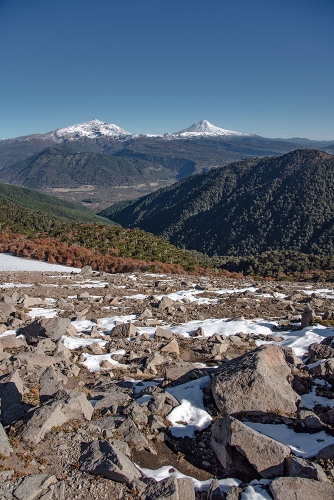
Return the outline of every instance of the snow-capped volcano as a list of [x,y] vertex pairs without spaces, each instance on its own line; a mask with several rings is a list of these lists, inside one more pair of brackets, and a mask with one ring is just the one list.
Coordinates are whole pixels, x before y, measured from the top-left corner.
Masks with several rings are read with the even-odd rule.
[[183,137],[192,137],[211,136],[209,137],[216,136],[246,136],[251,134],[242,133],[229,130],[223,129],[212,124],[206,120],[202,120],[195,123],[188,128],[175,133],[171,134],[172,136]]
[[59,128],[44,135],[57,140],[74,140],[82,137],[86,137],[94,139],[101,137],[115,137],[130,136],[131,134],[120,127],[114,124],[108,124],[99,120],[95,119],[90,121],[75,125],[64,128]]

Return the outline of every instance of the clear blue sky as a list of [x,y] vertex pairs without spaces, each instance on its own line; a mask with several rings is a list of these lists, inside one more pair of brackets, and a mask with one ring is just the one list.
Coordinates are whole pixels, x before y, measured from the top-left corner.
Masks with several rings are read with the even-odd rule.
[[1,58],[0,98],[0,138],[43,132],[96,118],[109,123],[114,123],[133,133],[161,133],[179,131],[204,118],[220,127],[270,137],[304,137],[334,141],[334,0],[97,0],[0,0],[0,36]]

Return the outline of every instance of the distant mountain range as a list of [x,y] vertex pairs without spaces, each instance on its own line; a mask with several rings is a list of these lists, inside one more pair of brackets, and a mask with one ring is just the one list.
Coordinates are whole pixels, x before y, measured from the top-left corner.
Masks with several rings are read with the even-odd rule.
[[305,139],[270,139],[254,135],[222,129],[204,120],[178,132],[161,135],[145,135],[131,134],[115,124],[107,124],[98,120],[92,121],[52,131],[45,134],[37,134],[0,141],[0,181],[50,192],[69,200],[82,201],[88,197],[82,196],[81,188],[89,189],[89,198],[94,199],[94,209],[100,209],[116,201],[134,198],[153,191],[193,174],[200,173],[247,158],[270,156],[278,156],[301,147],[315,148],[334,154],[334,141],[313,141]]
[[294,250],[305,253],[321,253],[334,254],[334,157],[326,153],[310,149],[299,149],[279,157],[269,157],[245,160],[212,170],[201,175],[195,175],[139,199],[129,204],[115,205],[99,213],[126,227],[138,227],[169,240],[173,244],[213,255],[251,255],[270,250]]

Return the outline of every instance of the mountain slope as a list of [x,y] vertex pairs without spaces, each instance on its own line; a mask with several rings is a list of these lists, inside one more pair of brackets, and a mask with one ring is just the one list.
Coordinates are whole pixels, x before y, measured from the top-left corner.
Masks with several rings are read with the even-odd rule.
[[86,137],[93,139],[104,137],[123,137],[132,135],[131,133],[126,131],[120,127],[114,124],[108,124],[99,120],[95,119],[90,121],[75,125],[63,128],[60,128],[43,135],[47,138],[49,137],[58,140],[75,140],[79,138]]
[[247,160],[209,171],[202,175],[193,176],[142,198],[111,215],[114,221],[129,227],[138,227],[169,239],[172,243],[209,254],[232,255],[250,255],[270,249],[285,250],[296,250],[307,253],[334,252],[334,156],[315,150],[302,149],[278,157]]
[[[65,201],[53,196],[47,195],[31,189],[0,183],[0,219],[3,223],[5,219],[7,226],[18,217],[23,220],[26,211],[26,218],[29,211],[34,217],[38,217],[50,220],[61,222],[85,222],[104,223],[109,225],[110,221],[94,214],[91,210],[81,205]],[[37,224],[35,229],[39,229]]]
[[34,188],[57,187],[75,188],[84,185],[104,186],[121,185],[132,183],[147,182],[163,179],[168,179],[172,177],[169,171],[165,169],[160,165],[155,165],[140,159],[128,159],[94,153],[74,153],[70,154],[54,148],[48,148],[40,153],[17,163],[0,171],[0,181],[7,182],[12,184]]

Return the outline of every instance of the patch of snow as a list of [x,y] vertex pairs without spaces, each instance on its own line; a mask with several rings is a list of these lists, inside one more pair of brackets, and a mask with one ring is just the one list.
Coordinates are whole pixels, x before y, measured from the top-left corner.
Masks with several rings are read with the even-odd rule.
[[241,500],[272,500],[272,498],[266,490],[265,491],[264,485],[269,483],[271,482],[267,480],[264,484],[262,481],[263,480],[259,481],[254,480],[245,488],[241,495]]
[[[1,334],[0,333],[0,338],[3,337],[9,336],[10,335],[14,335],[16,334],[16,330],[8,330],[6,331]],[[22,338],[22,335],[19,336]]]
[[95,355],[85,354],[85,358],[82,364],[86,366],[90,372],[96,372],[101,370],[100,363],[105,360],[109,361],[110,363],[116,367],[119,367],[126,366],[121,364],[112,358],[113,355],[121,354],[121,355],[125,354],[126,350],[120,349],[119,350],[106,354],[99,355]]
[[133,380],[134,392],[134,394],[138,394],[145,389],[146,389],[152,386],[157,386],[162,381],[160,380],[147,380],[149,381],[141,380]]
[[257,431],[290,447],[292,453],[303,458],[308,458],[313,457],[323,448],[334,443],[334,437],[326,434],[324,431],[312,434],[306,433],[298,433],[284,424],[264,424],[244,421],[243,423],[248,426]]
[[201,326],[204,330],[206,338],[216,333],[220,335],[224,334],[228,336],[233,335],[239,332],[260,334],[265,335],[272,334],[272,328],[278,323],[273,321],[267,321],[262,319],[250,320],[232,321],[226,318],[216,319],[211,318],[201,321],[195,320],[176,326],[166,326],[175,333],[180,334],[186,337],[195,330]]
[[[326,407],[334,408],[334,399],[330,399],[325,397],[319,396],[316,393],[317,388],[315,384],[310,392],[301,396],[301,400],[300,407],[308,409],[313,410],[316,405],[318,404],[322,405]],[[324,386],[328,385],[326,382],[320,379],[316,379],[315,382],[316,384]]]
[[106,345],[107,341],[108,340],[104,340],[97,338],[93,338],[89,339],[77,337],[72,337],[62,336],[62,341],[66,348],[71,349],[71,350],[76,349],[82,347],[87,347],[93,344],[94,343],[98,343],[102,348]]
[[174,425],[169,429],[173,436],[180,438],[183,437],[194,437],[195,430],[202,430],[206,428],[211,424],[212,418],[205,409],[203,402],[203,394],[202,390],[210,384],[210,377],[206,376],[196,380],[167,389],[167,391],[177,399],[180,403],[180,405],[173,409],[171,413],[166,418]]
[[17,257],[7,253],[0,253],[0,271],[28,271],[61,272],[69,273],[74,272],[79,273],[81,269],[70,267],[54,264],[50,264],[44,261],[30,260],[25,258]]
[[[135,320],[137,315],[127,315],[125,316],[115,316],[103,318],[99,318],[98,326],[106,330],[110,330],[118,323],[124,323]],[[83,331],[90,330],[96,323],[89,320],[82,320],[78,321],[73,321],[72,324],[78,331]]]
[[[142,468],[135,464],[138,470],[146,477],[155,479],[157,482],[161,481],[166,478],[173,476],[179,479],[186,478],[190,478],[194,485],[195,491],[208,491],[211,485],[212,479],[201,481],[193,477],[185,475],[170,465],[164,466],[158,469],[154,470],[152,469]],[[227,492],[231,486],[238,486],[241,482],[240,480],[233,478],[228,478],[219,480],[220,488],[222,492]]]
[[51,308],[50,308],[34,307],[36,308],[31,308],[27,314],[34,319],[34,318],[38,317],[53,318],[57,316],[57,312],[55,309]]
[[0,287],[5,289],[16,288],[26,288],[34,286],[31,284],[12,283],[3,283],[5,284],[0,284]]
[[333,330],[325,327],[321,325],[316,325],[311,327],[307,327],[302,330],[293,331],[287,332],[279,332],[279,336],[283,337],[283,341],[279,345],[285,346],[292,347],[294,351],[297,356],[302,357],[308,350],[309,345],[314,342],[319,343],[325,338],[333,335]]

